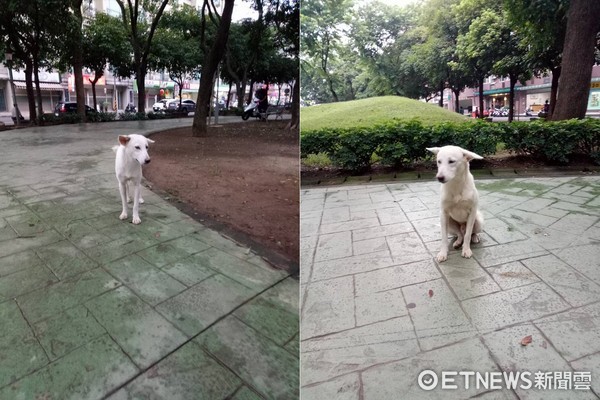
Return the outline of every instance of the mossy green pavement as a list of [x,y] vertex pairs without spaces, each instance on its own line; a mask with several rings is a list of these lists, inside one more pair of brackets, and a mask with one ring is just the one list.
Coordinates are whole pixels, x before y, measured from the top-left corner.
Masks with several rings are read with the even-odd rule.
[[189,125],[190,119],[41,127],[1,132],[0,167],[0,387],[0,399],[218,399],[290,399],[298,397],[298,281],[283,270],[277,269],[251,251],[193,220],[157,195],[143,188],[145,203],[141,207],[141,226],[119,220],[120,202],[114,170],[114,154],[111,149],[119,134],[142,133]]

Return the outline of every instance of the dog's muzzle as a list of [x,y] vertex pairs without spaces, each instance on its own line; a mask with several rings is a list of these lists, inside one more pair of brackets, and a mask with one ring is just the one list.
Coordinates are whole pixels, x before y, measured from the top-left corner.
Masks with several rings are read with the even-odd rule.
[[441,183],[445,183],[445,177],[443,176],[439,176],[441,177],[437,177],[437,180]]

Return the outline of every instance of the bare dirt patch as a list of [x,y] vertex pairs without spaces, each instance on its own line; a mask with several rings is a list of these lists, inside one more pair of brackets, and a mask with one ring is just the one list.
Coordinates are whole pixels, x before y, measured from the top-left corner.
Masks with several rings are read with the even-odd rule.
[[192,137],[191,128],[180,128],[162,132],[151,136],[157,142],[151,147],[152,163],[145,167],[144,175],[154,189],[168,193],[183,210],[206,225],[217,229],[250,247],[276,265],[289,269],[297,269],[299,260],[299,170],[298,131],[284,129],[288,121],[250,121],[242,123],[233,123],[209,127],[207,137]]

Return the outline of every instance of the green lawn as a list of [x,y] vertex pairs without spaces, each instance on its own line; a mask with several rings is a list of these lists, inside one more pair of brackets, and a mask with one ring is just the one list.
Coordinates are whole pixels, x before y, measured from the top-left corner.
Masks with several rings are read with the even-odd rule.
[[441,108],[436,105],[396,96],[385,96],[358,100],[326,104],[301,108],[301,132],[329,127],[351,127],[370,126],[395,120],[409,120],[417,117],[423,124],[428,125],[450,121],[455,122],[469,120],[469,118]]

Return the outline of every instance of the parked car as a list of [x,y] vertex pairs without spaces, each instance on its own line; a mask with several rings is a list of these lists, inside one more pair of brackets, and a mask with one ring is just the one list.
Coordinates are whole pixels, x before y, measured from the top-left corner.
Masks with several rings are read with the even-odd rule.
[[[73,114],[77,113],[77,102],[63,102],[61,101],[56,104],[54,111],[54,115],[58,117],[59,116],[65,115],[70,113]],[[98,112],[95,109],[85,104],[85,109],[86,115],[95,114]]]
[[179,100],[178,99],[172,101],[168,103],[167,108],[167,110],[171,112],[178,111],[184,112],[186,114],[190,112],[194,112],[196,108],[196,104],[193,100],[187,99],[182,100],[181,103],[181,108],[179,108],[180,106]]
[[167,102],[171,99],[162,99],[153,104],[152,108],[154,112],[162,112],[166,111],[166,106]]

